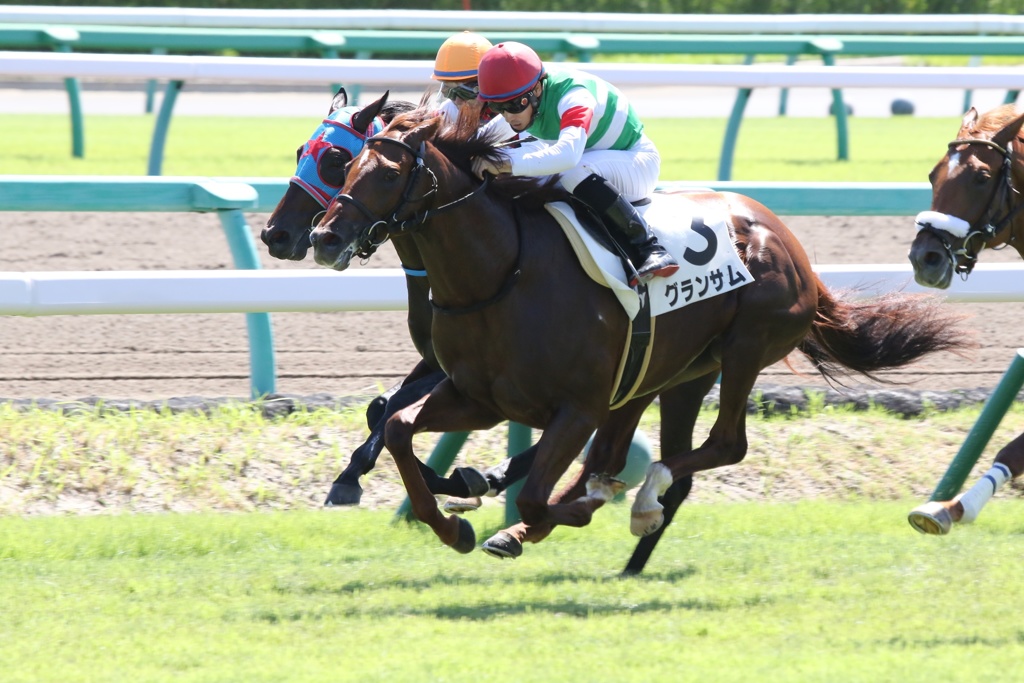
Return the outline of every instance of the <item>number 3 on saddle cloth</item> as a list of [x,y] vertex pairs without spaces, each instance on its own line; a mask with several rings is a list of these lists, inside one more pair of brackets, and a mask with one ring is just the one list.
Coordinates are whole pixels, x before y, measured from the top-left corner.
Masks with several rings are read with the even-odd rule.
[[545,206],[562,228],[586,273],[595,281],[611,289],[622,305],[631,322],[610,405],[614,409],[631,399],[644,376],[649,358],[657,317],[687,305],[731,291],[752,282],[752,277],[737,253],[724,215],[696,215],[697,206],[683,195],[654,193],[649,204],[637,207],[660,242],[679,261],[680,269],[670,277],[655,277],[647,286],[629,287],[623,260],[630,251],[628,246],[614,244],[608,231],[590,211],[582,210],[577,214],[567,202],[555,202]]

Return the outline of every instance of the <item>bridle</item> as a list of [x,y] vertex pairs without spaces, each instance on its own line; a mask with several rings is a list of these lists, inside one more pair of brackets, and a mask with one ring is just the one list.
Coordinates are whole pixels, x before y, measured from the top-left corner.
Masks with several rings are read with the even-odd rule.
[[[438,183],[436,175],[424,162],[425,143],[421,143],[419,151],[401,140],[389,137],[373,136],[365,140],[364,149],[374,143],[388,143],[399,147],[414,158],[413,170],[408,177],[399,202],[388,218],[379,217],[362,202],[349,194],[338,194],[332,201],[352,205],[370,221],[354,254],[363,259],[368,258],[391,237],[413,232],[434,216],[447,211],[471,199],[485,190],[489,183],[490,176],[486,177],[480,185],[467,195],[439,207],[416,212],[410,217],[403,220],[398,217],[407,206],[421,203],[438,192]],[[412,195],[420,176],[424,172],[429,179],[429,188],[421,195],[416,197]]]
[[[486,175],[481,183],[468,194],[441,206],[422,210],[405,219],[398,218],[405,207],[422,202],[438,192],[438,183],[436,175],[424,162],[425,143],[421,143],[419,151],[398,138],[375,136],[367,139],[364,147],[368,147],[373,143],[388,143],[399,147],[414,159],[414,165],[398,203],[388,218],[380,218],[364,204],[349,194],[339,194],[334,201],[351,204],[371,221],[354,253],[361,258],[367,258],[391,237],[411,233],[421,228],[428,220],[452,209],[482,194],[488,186],[492,176]],[[462,315],[480,311],[498,302],[510,292],[521,274],[520,262],[522,253],[521,225],[518,216],[515,221],[518,245],[515,263],[511,271],[495,294],[485,299],[464,307],[451,307],[439,305],[431,297],[430,302],[434,312],[446,315]],[[429,189],[417,198],[412,195],[420,174],[425,172],[429,178]]]
[[[989,139],[977,138],[955,139],[947,145],[949,149],[962,145],[978,144],[987,146],[1001,154],[1003,160],[1000,167],[1001,181],[987,208],[982,215],[974,224],[970,224],[962,238],[961,246],[957,249],[953,248],[945,234],[953,234],[947,229],[929,224],[919,224],[921,229],[929,228],[941,242],[949,257],[954,271],[965,280],[976,264],[979,250],[971,251],[970,246],[975,238],[980,238],[982,244],[991,240],[1009,224],[1017,213],[1024,209],[1024,202],[1019,202],[1014,206],[1014,196],[1021,193],[1014,187],[1012,170],[1013,156],[1012,143],[1008,143],[1006,149]],[[993,221],[993,217],[1004,205],[1006,213],[1000,218]]]

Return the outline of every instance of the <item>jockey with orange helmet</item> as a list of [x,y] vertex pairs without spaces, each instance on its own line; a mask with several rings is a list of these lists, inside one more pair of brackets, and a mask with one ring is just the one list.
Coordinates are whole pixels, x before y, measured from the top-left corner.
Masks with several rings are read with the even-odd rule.
[[508,139],[516,135],[502,117],[493,115],[478,99],[477,69],[480,59],[493,46],[485,37],[467,30],[446,39],[437,52],[432,79],[440,81],[441,85],[439,95],[443,98],[438,109],[447,121],[454,122],[462,111],[477,118],[489,135],[493,134],[502,139]]
[[525,44],[509,41],[498,44],[484,54],[478,65],[479,99],[504,118],[516,133],[528,132],[537,139],[552,143],[539,148],[503,148],[503,157],[495,162],[479,158],[474,163],[474,172],[482,178],[484,173],[530,176],[558,175],[562,186],[602,216],[608,226],[622,233],[639,254],[631,287],[657,276],[668,276],[678,271],[678,263],[658,242],[645,221],[630,202],[644,199],[655,189],[660,170],[660,154],[646,134],[636,113],[616,87],[583,71],[547,71],[537,54]]

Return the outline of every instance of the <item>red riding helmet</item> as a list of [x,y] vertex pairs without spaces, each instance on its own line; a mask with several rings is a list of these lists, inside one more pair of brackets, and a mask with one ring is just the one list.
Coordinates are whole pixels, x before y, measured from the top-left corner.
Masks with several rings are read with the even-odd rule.
[[534,50],[522,43],[507,41],[498,44],[486,52],[481,59],[478,68],[479,99],[483,101],[493,101],[498,102],[510,100],[531,90],[545,74],[544,65]]

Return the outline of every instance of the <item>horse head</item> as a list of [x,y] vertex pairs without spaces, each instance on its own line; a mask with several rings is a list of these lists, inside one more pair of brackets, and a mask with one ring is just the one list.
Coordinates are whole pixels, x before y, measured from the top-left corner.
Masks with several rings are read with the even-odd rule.
[[336,270],[346,270],[354,256],[367,257],[392,236],[413,230],[425,220],[438,192],[438,176],[424,160],[427,142],[433,139],[442,125],[441,117],[421,109],[396,118],[382,133],[367,140],[363,150],[351,164],[342,189],[310,236],[316,262]]
[[[966,278],[974,267],[979,252],[986,247],[996,247],[1014,241],[1024,224],[1016,219],[1024,206],[1018,187],[1024,182],[1024,166],[1021,162],[1021,150],[1024,144],[1021,134],[1024,117],[1013,105],[1004,105],[981,115],[972,107],[964,116],[956,139],[949,143],[946,154],[929,174],[933,195],[931,210],[919,213],[916,219],[918,231],[908,256],[914,268],[915,280],[921,285],[943,289],[948,287],[955,272]],[[1014,244],[1024,256],[1024,241]]]
[[344,180],[345,167],[361,150],[366,138],[381,131],[388,115],[392,116],[413,106],[409,103],[393,103],[389,112],[387,105],[388,93],[365,107],[347,106],[347,94],[342,87],[333,99],[328,115],[305,143],[298,148],[296,155],[297,168],[284,195],[274,210],[261,234],[261,238],[274,258],[299,261],[305,257],[309,244],[308,237],[318,215],[322,213],[338,193]]

